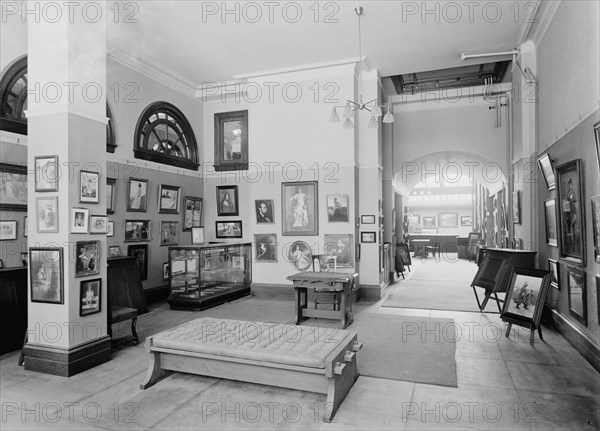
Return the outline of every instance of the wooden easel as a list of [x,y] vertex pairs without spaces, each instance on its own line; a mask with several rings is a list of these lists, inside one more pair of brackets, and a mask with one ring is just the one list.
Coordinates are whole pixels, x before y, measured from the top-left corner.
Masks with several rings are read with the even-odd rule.
[[530,345],[534,347],[534,338],[535,330],[537,329],[539,334],[540,340],[544,341],[542,333],[542,329],[540,325],[530,324],[526,324],[522,322],[511,319],[505,317],[503,320],[509,323],[508,324],[507,330],[505,335],[508,339],[513,324],[524,327],[530,329]]

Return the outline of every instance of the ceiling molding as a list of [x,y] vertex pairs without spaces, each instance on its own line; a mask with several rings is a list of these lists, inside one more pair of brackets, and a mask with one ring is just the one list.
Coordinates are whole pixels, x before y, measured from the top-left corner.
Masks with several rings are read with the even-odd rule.
[[26,146],[28,141],[28,136],[15,133],[3,130],[0,130],[0,142],[13,144],[24,145]]
[[107,48],[107,56],[109,61],[113,60],[174,90],[188,97],[195,98],[195,85],[179,76],[171,73],[166,73],[155,66],[130,55],[115,47],[109,45]]
[[520,45],[527,41],[528,36],[534,23],[538,20],[538,17],[541,5],[542,0],[535,0],[535,14],[533,18],[529,18],[529,20],[526,24],[522,29],[519,35],[518,39]]
[[355,65],[361,60],[357,57],[350,58],[325,62],[309,64],[258,72],[247,74],[234,75],[233,78],[237,80],[245,80],[254,79],[262,77],[276,77],[280,76],[288,78],[298,76],[304,77],[307,79],[323,76],[331,76],[345,73],[351,67],[353,72]]
[[536,25],[532,26],[533,32],[532,34],[527,36],[527,39],[531,39],[536,47],[540,44],[559,7],[561,4],[561,0],[555,0],[549,1],[540,2],[540,7],[535,17],[538,21]]

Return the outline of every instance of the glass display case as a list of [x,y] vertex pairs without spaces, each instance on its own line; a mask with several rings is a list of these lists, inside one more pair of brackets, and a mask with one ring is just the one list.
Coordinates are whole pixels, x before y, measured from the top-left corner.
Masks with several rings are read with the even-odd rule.
[[199,310],[207,308],[250,294],[250,287],[252,280],[251,243],[228,244],[193,246],[169,247],[169,265],[170,271],[169,280],[170,294],[168,301],[172,309],[188,309]]

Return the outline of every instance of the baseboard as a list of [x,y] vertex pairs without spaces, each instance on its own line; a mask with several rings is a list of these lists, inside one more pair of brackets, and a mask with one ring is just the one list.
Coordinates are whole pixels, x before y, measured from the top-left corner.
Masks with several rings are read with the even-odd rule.
[[381,299],[383,290],[382,286],[378,285],[374,285],[360,284],[360,299],[367,301],[377,301]]
[[149,305],[151,303],[160,302],[165,300],[169,297],[170,291],[170,287],[167,283],[167,285],[162,285],[147,289],[144,289],[144,294],[146,301]]
[[555,310],[552,310],[552,321],[555,327],[561,334],[586,360],[600,373],[600,347],[576,326]]
[[283,300],[295,301],[294,289],[292,285],[271,284],[265,283],[252,283],[251,288],[251,296],[254,296],[258,298],[272,299]]
[[111,339],[107,335],[71,349],[52,347],[27,343],[23,348],[25,370],[66,377],[69,377],[92,368],[108,361],[111,359]]

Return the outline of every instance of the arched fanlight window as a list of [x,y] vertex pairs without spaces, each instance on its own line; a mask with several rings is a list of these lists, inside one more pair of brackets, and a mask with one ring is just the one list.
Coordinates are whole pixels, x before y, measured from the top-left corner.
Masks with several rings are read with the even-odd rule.
[[136,126],[136,131],[134,137],[134,154],[136,158],[194,170],[198,170],[198,154],[196,141],[191,126],[181,111],[171,104],[164,102],[156,102],[147,107],[141,115]]
[[[0,80],[0,130],[4,130],[18,134],[27,135],[27,119],[23,112],[27,109],[27,57],[25,56],[14,62],[6,71]],[[106,115],[108,118],[106,144],[106,151],[114,153],[116,147],[116,143],[113,118],[107,102],[106,107]]]
[[26,135],[27,133],[27,120],[23,112],[27,109],[27,57],[23,57],[12,64],[6,71],[0,81],[0,93],[1,97],[0,114],[0,129],[11,132]]

